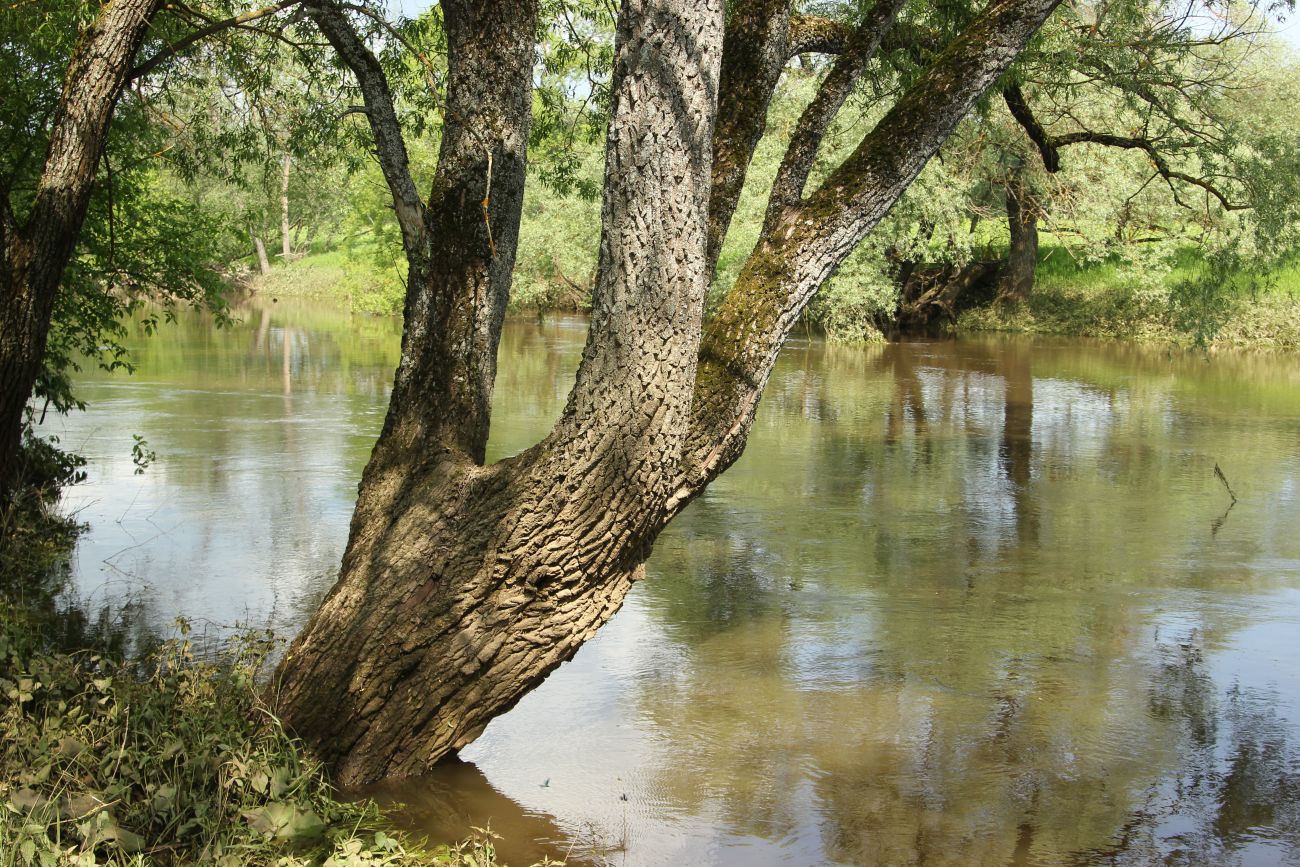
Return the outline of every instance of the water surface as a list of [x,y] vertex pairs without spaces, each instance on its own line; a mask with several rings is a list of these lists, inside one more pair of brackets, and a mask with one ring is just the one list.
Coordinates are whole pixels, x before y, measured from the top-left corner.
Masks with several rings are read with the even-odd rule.
[[[1202,356],[1078,341],[979,340],[846,348],[801,339],[782,353],[745,457],[667,530],[621,613],[576,656],[439,773],[377,792],[409,804],[404,820],[444,839],[490,823],[511,863],[568,855],[571,864],[1300,864],[1300,363],[1288,356]],[[162,629],[179,613],[216,633],[237,622],[294,630],[336,574],[358,477],[383,417],[400,324],[283,302],[249,303],[235,328],[219,332],[197,314],[139,344],[136,376],[85,375],[79,385],[91,411],[47,425],[91,458],[90,481],[67,498],[93,528],[77,552],[76,584],[91,603],[132,601],[138,616]],[[519,452],[544,434],[562,406],[585,335],[583,322],[510,323],[504,337],[489,459]],[[131,434],[143,434],[159,459],[140,476],[130,461]],[[1233,508],[1216,463],[1240,500]]]

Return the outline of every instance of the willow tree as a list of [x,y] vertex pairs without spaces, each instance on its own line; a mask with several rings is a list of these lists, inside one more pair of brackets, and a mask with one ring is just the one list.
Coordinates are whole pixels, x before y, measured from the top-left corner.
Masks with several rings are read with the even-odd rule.
[[792,16],[790,0],[734,2],[725,23],[722,0],[625,0],[617,20],[598,271],[589,332],[572,392],[554,430],[528,451],[489,465],[484,460],[497,347],[509,289],[524,181],[537,10],[535,0],[446,0],[441,5],[448,45],[445,125],[436,177],[426,199],[416,190],[385,73],[342,6],[317,1],[307,9],[357,82],[400,226],[410,269],[402,350],[386,422],[364,474],[338,582],[286,655],[277,676],[281,717],[329,763],[343,785],[420,772],[467,742],[578,649],[618,609],[666,524],[740,455],[779,348],[814,291],[887,211],[978,97],[1009,65],[1059,0],[996,0],[977,14],[900,96],[851,154],[812,191],[805,189],[822,137],[899,12],[902,0],[881,0],[860,18],[796,131],[773,191],[762,238],[715,316],[704,322],[705,289],[781,70],[795,53],[817,50],[818,21]]
[[[62,89],[53,105],[42,106],[50,116],[44,161],[25,173],[19,160],[7,160],[0,178],[0,331],[0,509],[7,505],[18,471],[18,453],[25,409],[43,362],[55,297],[84,220],[113,110],[161,0],[110,0],[86,24],[63,72]],[[5,38],[4,57],[14,77],[30,72],[20,67],[24,63],[39,70],[49,59],[34,51],[17,49],[15,39]],[[36,24],[33,11],[12,7],[1,13],[6,37]],[[22,118],[9,116],[6,135],[11,144],[28,132]],[[41,22],[41,27],[76,25],[74,21]],[[33,194],[24,197],[17,189],[30,182]]]
[[[255,7],[246,0],[213,0],[169,5],[159,0],[27,0],[0,8],[0,248],[0,511],[7,509],[20,475],[20,446],[32,395],[63,408],[73,404],[64,374],[77,354],[106,357],[110,368],[121,358],[116,329],[134,299],[147,296],[169,300],[213,301],[219,286],[203,253],[214,249],[213,228],[191,211],[181,214],[145,194],[153,181],[144,177],[157,156],[176,148],[176,113],[161,110],[179,78],[177,64],[204,43],[250,32],[270,23],[286,27],[297,0]],[[273,29],[257,35],[268,44],[281,35]],[[227,51],[251,67],[249,51]]]

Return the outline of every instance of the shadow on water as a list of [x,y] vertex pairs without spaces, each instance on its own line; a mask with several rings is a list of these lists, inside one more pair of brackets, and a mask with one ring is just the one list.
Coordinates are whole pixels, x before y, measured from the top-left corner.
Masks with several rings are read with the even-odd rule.
[[478,832],[489,831],[494,835],[498,861],[512,865],[532,865],[548,859],[581,867],[604,862],[590,851],[588,845],[564,833],[550,815],[523,809],[517,802],[500,793],[474,764],[452,758],[441,765],[432,777],[380,783],[349,793],[360,798],[370,798],[389,809],[402,829],[435,842],[464,839]]

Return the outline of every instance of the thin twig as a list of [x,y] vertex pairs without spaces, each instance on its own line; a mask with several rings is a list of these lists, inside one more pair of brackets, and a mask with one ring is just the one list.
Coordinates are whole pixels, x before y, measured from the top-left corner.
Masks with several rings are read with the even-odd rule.
[[1238,499],[1229,484],[1229,483],[1217,462],[1215,463],[1214,470],[1215,476],[1222,482],[1234,505]]

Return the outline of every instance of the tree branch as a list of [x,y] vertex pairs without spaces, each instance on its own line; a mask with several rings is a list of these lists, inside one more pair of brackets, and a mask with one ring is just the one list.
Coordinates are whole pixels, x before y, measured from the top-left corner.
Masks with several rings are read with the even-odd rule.
[[717,118],[713,146],[707,253],[708,273],[713,273],[757,144],[765,132],[768,107],[783,69],[790,56],[788,49],[791,0],[737,0],[727,18],[721,64]]
[[374,137],[379,164],[394,200],[395,210],[408,255],[418,255],[424,233],[424,206],[409,170],[409,160],[387,77],[374,54],[368,49],[342,11],[336,6],[327,3],[309,2],[305,7],[309,15],[357,79],[367,109],[365,113]]
[[1085,131],[1062,135],[1054,139],[1057,148],[1078,144],[1088,143],[1123,149],[1139,149],[1146,153],[1156,171],[1168,181],[1178,180],[1197,187],[1207,192],[1219,201],[1226,211],[1245,210],[1251,206],[1245,204],[1232,202],[1225,193],[1210,182],[1172,169],[1155,144],[1148,139],[1137,137],[1127,137]]
[[1050,173],[1056,173],[1060,168],[1059,153],[1055,143],[1033,114],[1019,85],[1013,84],[1003,88],[1002,94],[1009,111],[1038,149],[1045,169]]
[[770,195],[764,225],[764,232],[772,231],[788,209],[800,203],[807,180],[824,135],[860,78],[864,67],[875,53],[905,0],[877,0],[871,10],[858,27],[852,31],[832,69],[823,80],[816,95],[802,113],[777,173]]
[[1003,97],[1011,113],[1038,149],[1046,171],[1054,173],[1060,169],[1059,149],[1078,144],[1094,144],[1121,149],[1138,149],[1146,153],[1157,173],[1168,182],[1176,180],[1201,188],[1217,199],[1226,210],[1246,210],[1250,205],[1232,202],[1228,196],[1209,181],[1174,170],[1154,142],[1144,137],[1120,136],[1088,131],[1081,131],[1052,137],[1036,119],[1018,85],[1011,85],[1003,89]]
[[[834,55],[842,53],[856,29],[847,23],[820,16],[810,15],[793,15],[790,19],[787,58],[806,53],[816,53]],[[896,26],[882,39],[881,48],[887,51],[904,51],[919,62],[924,52],[938,52],[944,46],[931,32],[913,26],[902,31]]]
[[790,57],[806,53],[840,54],[854,32],[854,28],[842,22],[820,16],[804,15],[798,15],[790,17],[789,28],[789,36],[786,54]]
[[341,3],[340,7],[352,10],[364,15],[374,21],[413,55],[423,66],[432,95],[437,97],[438,80],[436,70],[429,58],[422,52],[396,28],[380,14],[363,5],[348,3]]
[[667,508],[672,515],[741,455],[761,394],[781,346],[814,293],[869,231],[876,226],[986,88],[1002,74],[1061,0],[995,0],[947,46],[816,192],[785,214],[776,226],[762,237],[706,331],[701,344],[691,425],[679,488]]
[[151,57],[129,71],[127,81],[132,81],[147,75],[163,63],[187,49],[203,39],[225,30],[237,27],[272,15],[299,4],[303,0],[281,0],[281,2],[212,23],[189,34]]

